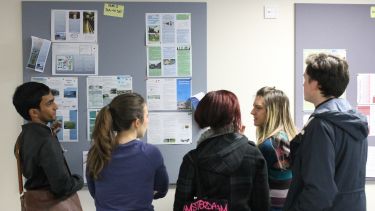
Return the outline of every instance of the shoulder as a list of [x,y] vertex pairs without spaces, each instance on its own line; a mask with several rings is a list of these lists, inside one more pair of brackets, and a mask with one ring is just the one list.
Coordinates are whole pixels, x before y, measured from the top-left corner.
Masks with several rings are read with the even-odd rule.
[[273,150],[273,145],[272,143],[274,138],[272,137],[268,137],[270,138],[266,138],[263,142],[258,145],[259,150],[262,152],[274,151]]
[[140,147],[143,152],[147,155],[152,155],[161,154],[159,149],[154,145],[140,141],[137,141],[137,143]]
[[313,118],[308,124],[304,129],[306,132],[309,131],[311,132],[313,130],[327,130],[331,128],[333,126],[324,118],[322,118],[322,114],[318,114],[320,115],[314,115]]
[[145,143],[141,141],[138,141],[138,143],[136,143],[140,145],[141,150],[148,159],[153,162],[158,163],[163,163],[163,158],[161,153],[159,149],[155,146],[151,144]]
[[235,148],[243,148],[248,150],[253,151],[253,150],[258,151],[258,147],[256,146],[255,142],[252,141],[248,139],[248,137],[242,134],[238,133],[231,133],[233,134],[229,134],[231,138],[230,138],[232,141],[230,143],[231,146]]
[[263,157],[259,149],[254,142],[250,140],[245,136],[243,136],[245,137],[240,140],[243,141],[245,143],[243,148],[247,151],[247,153],[253,156],[258,157],[259,157],[259,156],[263,158]]
[[28,123],[22,126],[22,132],[26,135],[38,136],[42,137],[46,137],[51,136],[51,131],[49,127],[45,125],[38,123],[34,123],[30,122],[32,123]]
[[54,138],[56,137],[52,136],[51,131],[48,126],[37,123],[28,123],[22,126],[22,139],[27,141],[23,143],[25,143],[35,145],[42,145],[46,144],[49,145],[53,143],[52,139],[56,139]]
[[[325,146],[328,144],[333,144],[334,142],[335,131],[335,126],[325,119],[320,118],[315,116],[303,130],[302,136],[304,145],[309,146],[312,144]],[[309,140],[314,140],[312,141],[307,141]],[[329,140],[331,141],[326,141]]]
[[197,150],[195,149],[190,150],[187,154],[186,152],[185,156],[184,154],[183,161],[193,161],[194,157],[197,156]]
[[264,141],[259,144],[258,145],[259,148],[262,148],[267,147],[273,145],[271,143],[273,142],[271,141],[275,138],[272,136],[270,137],[269,137],[265,139],[264,140]]
[[283,130],[281,130],[277,132],[274,136],[274,138],[286,140],[288,140],[288,136],[287,133]]

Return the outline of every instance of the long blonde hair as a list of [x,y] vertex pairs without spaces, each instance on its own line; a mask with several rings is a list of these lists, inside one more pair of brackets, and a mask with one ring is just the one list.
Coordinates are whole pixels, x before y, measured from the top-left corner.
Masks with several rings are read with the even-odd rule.
[[297,131],[290,114],[289,107],[289,101],[288,97],[284,93],[284,92],[273,87],[263,87],[257,91],[256,96],[264,98],[264,106],[266,110],[266,118],[264,123],[262,126],[258,126],[256,131],[257,139],[257,145],[261,144],[264,140],[274,135],[280,131],[285,131],[290,141],[296,134],[296,130]]
[[119,145],[116,139],[116,133],[130,128],[133,121],[137,119],[143,121],[145,101],[141,95],[134,93],[127,93],[118,96],[113,99],[110,104],[102,108],[98,114],[96,119],[92,137],[93,143],[89,151],[87,159],[87,169],[89,174],[93,179],[97,180],[101,172],[111,159],[113,150]]

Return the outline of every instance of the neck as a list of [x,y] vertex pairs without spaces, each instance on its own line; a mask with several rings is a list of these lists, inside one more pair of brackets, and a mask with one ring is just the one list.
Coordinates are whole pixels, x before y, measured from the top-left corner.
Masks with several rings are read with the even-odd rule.
[[319,96],[318,98],[317,96],[317,100],[316,98],[313,103],[316,108],[317,106],[331,98],[333,97],[329,97]]
[[45,122],[39,119],[31,119],[31,121],[30,122],[43,124],[46,125],[47,125],[47,122]]
[[124,130],[126,131],[122,131],[117,134],[116,138],[118,143],[120,144],[124,144],[132,141],[136,139],[137,138],[137,134],[136,130]]

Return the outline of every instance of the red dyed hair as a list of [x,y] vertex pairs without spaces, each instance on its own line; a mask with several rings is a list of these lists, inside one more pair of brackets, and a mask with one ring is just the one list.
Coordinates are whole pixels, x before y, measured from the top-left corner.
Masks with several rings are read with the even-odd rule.
[[203,98],[199,103],[195,112],[194,117],[196,121],[200,128],[210,127],[213,129],[220,128],[228,125],[232,123],[236,131],[238,131],[242,125],[241,118],[240,106],[237,98],[235,94],[229,91],[225,90],[219,90],[217,91],[212,91],[206,94]]

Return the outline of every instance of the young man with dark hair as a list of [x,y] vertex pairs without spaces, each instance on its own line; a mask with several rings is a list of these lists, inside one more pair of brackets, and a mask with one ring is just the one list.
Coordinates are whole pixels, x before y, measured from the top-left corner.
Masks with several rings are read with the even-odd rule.
[[[22,126],[22,129],[16,145],[18,144],[23,176],[27,179],[24,186],[27,191],[38,190],[47,190],[53,195],[54,199],[63,200],[72,196],[83,187],[83,180],[81,176],[71,174],[65,160],[60,143],[59,143],[54,130],[47,125],[56,119],[56,111],[58,107],[56,103],[49,87],[41,83],[33,82],[27,82],[17,87],[13,96],[13,103],[17,111],[28,122]],[[29,200],[25,197],[26,202]]]
[[292,171],[293,177],[284,208],[285,211],[329,211],[366,211],[365,183],[368,127],[366,118],[352,109],[350,105],[346,100],[337,98],[343,94],[349,82],[348,65],[346,61],[335,56],[324,54],[315,54],[308,57],[306,61],[307,67],[304,74],[304,99],[314,104],[315,109],[308,122],[300,133],[291,142]]

